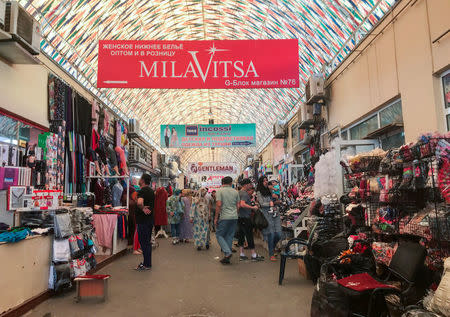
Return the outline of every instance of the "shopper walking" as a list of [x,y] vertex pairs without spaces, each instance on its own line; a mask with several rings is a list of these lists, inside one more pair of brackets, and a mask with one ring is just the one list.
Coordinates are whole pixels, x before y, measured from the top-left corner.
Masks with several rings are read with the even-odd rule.
[[281,219],[279,213],[276,213],[273,208],[274,207],[274,203],[272,199],[272,194],[268,186],[269,184],[267,177],[263,176],[258,179],[257,194],[257,199],[260,206],[262,212],[266,219],[268,223],[268,227],[262,231],[265,240],[267,241],[268,245],[270,260],[275,261],[277,260],[274,253],[275,248],[277,244],[281,238]]
[[216,211],[216,190],[213,190],[211,193],[211,198],[209,202],[210,204],[210,209],[211,229],[214,233],[216,230],[216,228],[214,223]]
[[175,245],[179,243],[180,229],[180,223],[182,219],[184,212],[184,205],[180,198],[181,190],[176,189],[171,197],[168,199],[167,204],[168,222],[170,223],[171,227],[172,244]]
[[240,260],[243,261],[248,260],[248,258],[244,252],[244,248],[245,240],[247,240],[248,247],[251,252],[251,257],[252,261],[263,261],[264,257],[261,256],[256,253],[253,235],[253,226],[251,220],[251,212],[257,210],[258,208],[252,201],[251,197],[253,193],[254,189],[253,185],[249,178],[242,180],[241,184],[242,188],[239,192],[240,203],[239,206],[238,222],[240,229],[238,236],[238,245],[240,249]]
[[217,240],[224,254],[224,258],[220,262],[223,264],[231,264],[230,260],[232,256],[232,244],[237,224],[239,203],[240,201],[238,192],[232,188],[232,178],[228,176],[222,179],[222,186],[216,193],[216,199],[217,201],[216,206],[215,225],[217,229],[216,234]]
[[204,247],[209,250],[209,235],[208,233],[209,229],[210,211],[209,207],[209,203],[205,196],[206,196],[207,190],[203,188],[199,192],[199,196],[195,199],[194,204],[192,209],[191,207],[191,213],[190,217],[193,224],[193,229],[194,235],[195,245],[199,251]]
[[191,190],[187,189],[183,189],[182,191],[181,198],[182,203],[183,201],[184,209],[184,213],[180,223],[180,242],[189,243],[192,238],[193,240],[193,225],[190,221],[190,217],[192,206],[192,194]]
[[154,220],[154,206],[155,196],[153,190],[149,186],[151,182],[151,176],[147,174],[143,174],[140,179],[139,184],[141,188],[137,196],[137,207],[135,213],[139,243],[140,243],[143,254],[144,262],[138,265],[136,270],[141,271],[149,270],[152,266],[152,253],[151,238]]

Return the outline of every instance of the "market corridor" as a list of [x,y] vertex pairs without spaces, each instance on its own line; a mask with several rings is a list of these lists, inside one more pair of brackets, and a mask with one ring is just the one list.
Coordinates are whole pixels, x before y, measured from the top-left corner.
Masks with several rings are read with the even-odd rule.
[[169,240],[159,239],[160,245],[154,252],[153,269],[148,272],[137,272],[132,269],[142,260],[140,256],[130,254],[119,259],[101,270],[98,274],[110,274],[109,289],[109,298],[106,303],[90,302],[74,303],[75,291],[61,297],[54,297],[40,305],[26,316],[41,317],[48,313],[53,317],[88,316],[150,316],[154,317],[215,316],[225,317],[248,316],[292,316],[301,317],[309,315],[313,286],[312,282],[299,276],[297,262],[288,261],[284,285],[279,287],[277,282],[279,266],[279,262],[272,263],[268,261],[257,263],[247,262],[225,266],[221,265],[215,257],[220,255],[216,242],[210,251],[195,251],[192,244],[172,246]]

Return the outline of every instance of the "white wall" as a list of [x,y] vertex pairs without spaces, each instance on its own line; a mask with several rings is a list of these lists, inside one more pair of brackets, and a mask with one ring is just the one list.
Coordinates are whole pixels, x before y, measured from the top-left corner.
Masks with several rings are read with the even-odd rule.
[[401,97],[406,142],[414,141],[422,132],[445,131],[443,95],[439,74],[450,67],[450,34],[445,35],[439,42],[431,43],[438,37],[450,28],[450,0],[420,0],[414,1],[402,0],[394,10],[378,27],[373,30],[357,49],[330,77],[327,81],[330,91],[329,118],[329,127],[339,126],[346,127],[366,116],[396,97]]
[[0,107],[31,120],[48,128],[49,123],[47,117],[47,83],[48,71],[41,65],[9,65],[0,61]]

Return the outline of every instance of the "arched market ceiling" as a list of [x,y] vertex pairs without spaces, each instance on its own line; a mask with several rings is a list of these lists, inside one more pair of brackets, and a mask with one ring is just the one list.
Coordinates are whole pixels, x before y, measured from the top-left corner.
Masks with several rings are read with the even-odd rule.
[[[21,4],[41,22],[44,40],[41,47],[43,51],[110,107],[124,118],[138,118],[141,122],[141,128],[149,139],[157,146],[160,124],[184,124],[207,123],[211,117],[217,123],[247,123],[256,122],[258,148],[172,150],[171,154],[180,155],[182,162],[213,160],[243,162],[248,154],[256,153],[266,144],[272,133],[272,124],[278,120],[288,118],[296,109],[304,91],[304,86],[310,74],[320,72],[330,73],[386,13],[397,0],[176,0],[159,0],[155,1],[141,0],[128,1],[108,0],[20,0]],[[195,40],[250,39],[280,39],[299,38],[300,89],[188,90],[148,89],[96,89],[98,40]]]

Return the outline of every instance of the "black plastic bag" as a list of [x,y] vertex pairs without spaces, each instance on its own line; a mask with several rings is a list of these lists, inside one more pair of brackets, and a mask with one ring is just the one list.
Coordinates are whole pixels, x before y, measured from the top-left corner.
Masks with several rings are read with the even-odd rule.
[[435,313],[431,312],[430,312],[420,308],[410,308],[412,309],[407,309],[407,311],[403,313],[401,317],[439,317],[441,316]]
[[308,275],[315,285],[320,275],[320,271],[322,263],[322,261],[320,261],[316,258],[308,254],[307,253],[304,257],[304,261],[306,269],[308,273]]
[[268,227],[268,222],[263,213],[259,209],[255,211],[252,217],[252,221],[253,227],[258,229],[261,230],[262,230]]
[[348,249],[348,240],[344,237],[336,237],[331,239],[325,240],[320,238],[312,244],[311,249],[312,253],[315,257],[326,258],[334,257],[338,255],[343,251]]
[[350,311],[349,307],[348,296],[342,291],[337,283],[333,281],[329,282],[319,281],[314,291],[311,304],[311,308],[310,312],[312,317],[346,317],[350,315]]

